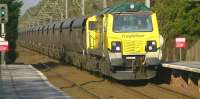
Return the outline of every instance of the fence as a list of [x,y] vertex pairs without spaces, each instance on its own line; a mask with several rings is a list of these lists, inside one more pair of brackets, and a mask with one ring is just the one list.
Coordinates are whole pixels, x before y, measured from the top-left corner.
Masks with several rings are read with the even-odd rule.
[[199,41],[195,43],[193,47],[189,48],[186,53],[186,60],[189,61],[200,61],[200,39]]
[[[166,43],[165,44],[165,48],[163,48],[163,61],[167,62],[170,61],[179,61],[180,54],[180,50],[177,48],[175,48],[175,41],[171,40]],[[200,61],[200,40],[198,41],[192,45],[192,47],[182,49],[182,61]]]

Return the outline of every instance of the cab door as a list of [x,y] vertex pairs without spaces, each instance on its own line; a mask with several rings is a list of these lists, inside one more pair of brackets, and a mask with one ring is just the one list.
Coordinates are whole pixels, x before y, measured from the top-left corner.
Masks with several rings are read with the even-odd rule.
[[98,47],[97,44],[98,40],[98,36],[97,33],[98,35],[97,30],[97,23],[96,16],[92,16],[94,17],[89,17],[87,21],[87,26],[86,24],[87,28],[86,30],[87,34],[87,49],[96,49]]

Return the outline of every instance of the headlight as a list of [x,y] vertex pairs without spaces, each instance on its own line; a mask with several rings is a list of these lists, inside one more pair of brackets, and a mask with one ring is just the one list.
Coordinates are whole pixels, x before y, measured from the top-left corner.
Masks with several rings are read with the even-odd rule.
[[121,50],[119,46],[117,46],[116,49],[116,51],[120,51]]
[[114,52],[121,52],[121,42],[117,41],[112,41],[111,45],[112,45],[111,51]]
[[155,41],[147,41],[146,49],[145,47],[146,52],[156,52],[157,50],[157,42]]

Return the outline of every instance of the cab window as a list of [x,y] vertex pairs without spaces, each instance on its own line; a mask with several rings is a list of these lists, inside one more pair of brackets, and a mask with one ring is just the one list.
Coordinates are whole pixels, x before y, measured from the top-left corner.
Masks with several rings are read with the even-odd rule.
[[98,22],[94,21],[90,21],[89,24],[89,30],[91,30],[95,31],[97,27],[96,24]]

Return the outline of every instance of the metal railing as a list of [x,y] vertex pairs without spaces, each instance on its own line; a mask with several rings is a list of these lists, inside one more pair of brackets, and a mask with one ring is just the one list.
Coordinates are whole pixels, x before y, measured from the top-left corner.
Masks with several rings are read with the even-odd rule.
[[89,32],[89,46],[90,48],[94,48],[95,46],[95,39]]

